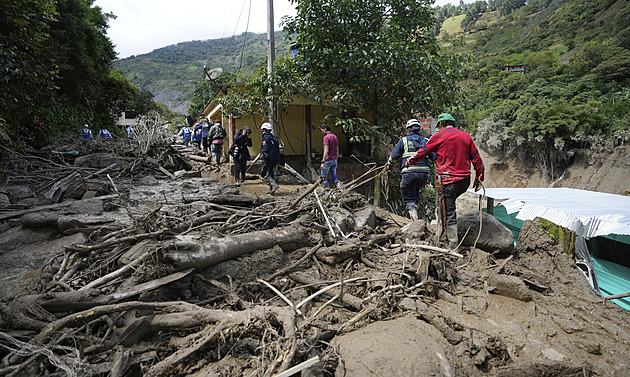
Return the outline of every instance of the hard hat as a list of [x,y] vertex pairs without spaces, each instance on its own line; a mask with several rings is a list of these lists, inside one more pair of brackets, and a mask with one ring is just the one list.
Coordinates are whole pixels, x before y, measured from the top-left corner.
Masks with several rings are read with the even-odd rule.
[[410,128],[414,126],[415,125],[420,126],[420,122],[416,119],[409,119],[406,124],[406,128]]
[[439,115],[437,119],[438,122],[443,121],[455,121],[455,120],[450,114],[446,113],[443,113]]
[[262,129],[260,130],[263,130],[272,131],[272,127],[270,123],[266,122],[262,124],[260,128]]

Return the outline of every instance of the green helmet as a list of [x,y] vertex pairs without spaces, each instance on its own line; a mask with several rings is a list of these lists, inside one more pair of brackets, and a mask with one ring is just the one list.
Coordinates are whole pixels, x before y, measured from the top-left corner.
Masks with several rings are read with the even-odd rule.
[[437,122],[444,121],[455,121],[455,120],[450,114],[446,113],[443,113],[439,115],[437,119]]

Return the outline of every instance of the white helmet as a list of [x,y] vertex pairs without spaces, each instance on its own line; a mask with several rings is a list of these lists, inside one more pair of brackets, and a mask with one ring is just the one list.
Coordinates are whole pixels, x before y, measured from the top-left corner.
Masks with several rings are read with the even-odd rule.
[[414,126],[414,125],[419,126],[421,126],[420,122],[416,119],[409,119],[406,124],[406,128],[408,129]]
[[272,127],[270,123],[266,122],[262,124],[260,128],[262,129],[260,130],[266,130],[270,132],[272,131]]

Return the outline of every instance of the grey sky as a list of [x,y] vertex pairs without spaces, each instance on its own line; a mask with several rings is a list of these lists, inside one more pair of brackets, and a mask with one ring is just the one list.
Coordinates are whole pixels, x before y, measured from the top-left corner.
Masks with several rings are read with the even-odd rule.
[[[118,18],[110,19],[107,34],[114,44],[119,58],[148,53],[155,49],[182,42],[222,38],[240,34],[246,31],[264,34],[267,30],[267,0],[176,0],[96,0],[94,5],[101,7],[104,13],[113,13]],[[295,15],[295,6],[288,0],[274,0],[275,30],[280,30],[280,22],[283,15]],[[459,4],[459,0],[437,0],[434,5],[442,5],[448,3]],[[474,0],[465,0],[466,4]],[[249,9],[251,1],[251,12]]]

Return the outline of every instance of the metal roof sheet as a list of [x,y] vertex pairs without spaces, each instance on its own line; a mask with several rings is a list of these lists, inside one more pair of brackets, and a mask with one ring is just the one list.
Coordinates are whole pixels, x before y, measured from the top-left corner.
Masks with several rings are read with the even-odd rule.
[[[568,188],[488,188],[485,193],[487,197],[505,201],[499,204],[504,206],[508,214],[518,212],[516,218],[524,221],[540,217],[567,228],[586,238],[615,234],[630,235],[630,197],[600,192]],[[472,189],[468,191],[480,195],[481,191],[475,193]]]

